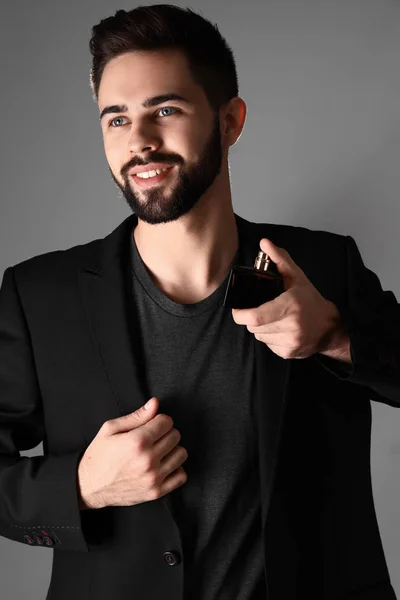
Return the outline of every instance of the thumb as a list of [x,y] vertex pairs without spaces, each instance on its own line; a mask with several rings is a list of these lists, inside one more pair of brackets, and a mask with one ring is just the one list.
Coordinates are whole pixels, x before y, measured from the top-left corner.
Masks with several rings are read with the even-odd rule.
[[260,241],[260,249],[269,256],[276,265],[280,274],[289,280],[304,275],[304,273],[300,267],[295,263],[286,249],[276,245],[268,238],[262,238]]
[[158,409],[159,403],[158,399],[156,397],[152,397],[147,403],[135,411],[126,415],[112,419],[106,422],[109,428],[110,434],[126,432],[137,428],[141,426],[145,423],[153,419]]

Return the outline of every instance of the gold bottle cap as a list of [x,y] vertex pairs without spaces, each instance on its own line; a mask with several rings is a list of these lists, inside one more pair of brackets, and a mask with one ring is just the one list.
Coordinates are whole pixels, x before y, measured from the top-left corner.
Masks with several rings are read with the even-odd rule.
[[254,268],[264,271],[267,271],[269,266],[270,260],[269,256],[265,253],[263,251],[259,251],[254,264]]

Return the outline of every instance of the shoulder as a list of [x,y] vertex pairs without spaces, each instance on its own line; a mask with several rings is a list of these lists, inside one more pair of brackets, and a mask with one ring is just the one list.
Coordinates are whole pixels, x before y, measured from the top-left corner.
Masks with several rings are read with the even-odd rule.
[[61,250],[55,250],[36,255],[28,258],[13,265],[7,268],[12,268],[16,282],[18,283],[39,285],[45,282],[55,282],[68,279],[72,276],[76,276],[77,270],[82,263],[91,256],[96,249],[100,248],[103,238],[99,238],[82,244],[77,245]]
[[238,225],[245,233],[248,239],[254,239],[257,243],[264,237],[268,238],[276,245],[286,249],[293,258],[308,259],[314,254],[322,252],[328,257],[333,256],[338,252],[346,254],[346,240],[349,236],[327,230],[309,228],[309,227],[278,223],[258,222],[251,222],[239,216]]

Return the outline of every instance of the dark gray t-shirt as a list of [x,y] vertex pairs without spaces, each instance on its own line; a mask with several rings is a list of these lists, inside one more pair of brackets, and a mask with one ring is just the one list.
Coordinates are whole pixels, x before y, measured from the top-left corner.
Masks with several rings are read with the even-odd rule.
[[[130,249],[132,269],[132,289],[140,338],[140,370],[147,396],[158,396],[159,412],[170,416],[181,435],[180,445],[188,451],[188,458],[183,464],[188,478],[186,483],[166,496],[181,534],[183,554],[185,600],[267,600],[263,563],[257,437],[253,414],[253,404],[255,397],[255,363],[254,346],[257,341],[244,325],[238,326],[232,318],[231,309],[222,306],[230,270],[221,284],[210,296],[194,304],[179,304],[168,298],[153,281],[138,251],[132,231]],[[238,221],[239,248],[232,263],[253,266],[255,256],[249,256]]]

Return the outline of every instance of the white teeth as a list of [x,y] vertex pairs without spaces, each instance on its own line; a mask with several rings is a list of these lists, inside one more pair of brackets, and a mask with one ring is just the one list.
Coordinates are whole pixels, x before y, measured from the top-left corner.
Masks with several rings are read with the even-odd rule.
[[170,167],[167,168],[144,172],[138,173],[135,175],[140,178],[148,178],[153,177],[163,172],[167,171]]

